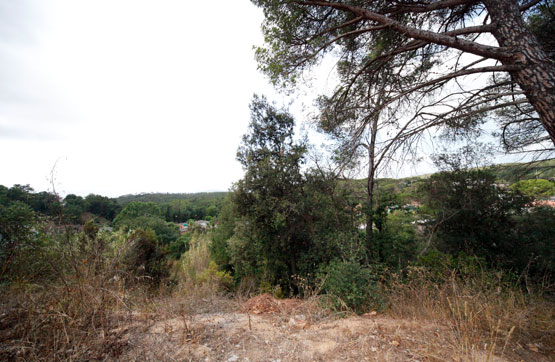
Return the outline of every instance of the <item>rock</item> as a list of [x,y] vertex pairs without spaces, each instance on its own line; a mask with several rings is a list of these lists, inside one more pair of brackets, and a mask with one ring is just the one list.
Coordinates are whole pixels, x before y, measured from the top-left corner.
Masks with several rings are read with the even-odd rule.
[[227,362],[235,362],[239,360],[239,357],[237,355],[233,354],[227,359]]
[[306,326],[307,325],[306,318],[304,315],[296,315],[295,317],[291,317],[289,320],[288,324],[292,327],[302,329],[304,329]]
[[377,314],[377,312],[376,311],[372,311],[368,313],[364,313],[363,316],[367,317],[376,316]]

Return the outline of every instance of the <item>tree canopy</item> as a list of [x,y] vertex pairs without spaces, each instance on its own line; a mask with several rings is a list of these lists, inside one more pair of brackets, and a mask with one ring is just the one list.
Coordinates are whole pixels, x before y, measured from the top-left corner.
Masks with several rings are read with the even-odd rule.
[[277,108],[262,97],[255,96],[251,104],[251,121],[249,131],[245,136],[236,156],[246,170],[244,178],[237,183],[234,198],[238,214],[244,218],[244,226],[260,246],[268,269],[277,278],[287,278],[297,272],[296,268],[300,252],[304,243],[300,236],[303,230],[302,217],[303,212],[302,201],[304,179],[301,173],[301,167],[304,161],[305,147],[302,143],[297,143],[293,138],[294,120],[290,114]]
[[115,218],[113,223],[116,228],[121,229],[133,230],[136,229],[152,229],[162,244],[168,244],[176,240],[180,234],[176,224],[167,222],[163,219],[160,207],[152,202],[141,202],[135,201],[127,205]]
[[510,186],[512,190],[518,191],[527,196],[534,198],[547,198],[555,195],[555,183],[548,180],[542,179],[532,179],[528,180],[522,180]]
[[[405,140],[417,137],[425,130],[439,126],[448,126],[450,136],[458,136],[462,130],[478,133],[484,121],[494,118],[500,122],[498,135],[507,151],[529,149],[532,144],[541,150],[552,149],[555,141],[555,66],[550,54],[550,36],[538,39],[532,31],[543,33],[547,27],[542,20],[551,13],[544,9],[552,7],[552,1],[483,0],[391,1],[375,0],[369,1],[353,0],[335,1],[313,0],[251,0],[265,11],[263,29],[266,45],[258,48],[256,53],[260,68],[278,85],[285,87],[294,85],[299,76],[319,62],[325,54],[333,52],[339,60],[337,66],[340,82],[334,93],[320,104],[322,118],[339,112],[365,112],[368,122],[381,112],[403,112],[404,122],[390,126],[389,135],[383,142],[393,139]],[[382,82],[378,76],[387,66],[396,77],[388,78],[384,87],[368,87],[361,92],[360,83]],[[388,95],[378,103],[374,101],[380,92]],[[368,123],[360,122],[356,127],[362,131]],[[369,106],[361,102],[363,98],[373,101]],[[531,13],[534,17],[526,25]]]

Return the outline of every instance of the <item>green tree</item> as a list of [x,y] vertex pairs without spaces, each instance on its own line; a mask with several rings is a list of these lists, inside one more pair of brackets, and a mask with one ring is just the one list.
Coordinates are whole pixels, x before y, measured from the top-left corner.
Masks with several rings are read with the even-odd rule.
[[511,189],[519,192],[529,197],[537,199],[546,198],[555,195],[555,183],[548,180],[542,179],[532,179],[530,180],[522,180],[512,185],[511,184]]
[[154,203],[150,202],[131,202],[114,218],[114,226],[118,229],[134,230],[137,229],[152,229],[162,244],[167,245],[176,240],[179,236],[179,230],[176,224],[167,222],[163,219],[160,207]]
[[19,255],[25,254],[26,250],[34,250],[40,241],[38,237],[39,233],[38,227],[38,219],[35,213],[30,206],[23,202],[19,201],[14,201],[4,204],[0,203],[0,279],[3,279],[7,274],[14,273],[16,268],[13,264],[19,264],[17,261]]
[[385,215],[381,232],[377,234],[375,238],[380,262],[397,269],[405,267],[410,261],[414,259],[417,254],[418,248],[421,241],[414,226],[414,222],[418,219],[418,216],[409,213],[403,210],[397,210]]
[[153,217],[158,218],[162,217],[161,211],[160,207],[156,204],[152,202],[131,202],[120,212],[114,220],[114,223],[117,224],[120,220],[125,219],[141,217]]
[[495,176],[484,170],[460,170],[452,172],[442,172],[431,176],[421,187],[424,198],[424,202],[432,211],[433,222],[432,231],[436,246],[443,251],[455,254],[462,252],[487,258],[489,262],[496,263],[502,261],[503,257],[514,245],[510,237],[515,225],[514,216],[522,212],[529,199],[519,194],[497,187],[495,183]]
[[287,111],[276,108],[263,97],[255,96],[251,104],[251,120],[248,133],[244,137],[236,155],[245,170],[245,175],[235,186],[233,200],[239,217],[243,219],[244,231],[243,236],[250,240],[255,239],[262,248],[261,263],[265,265],[265,273],[272,283],[287,284],[291,275],[296,274],[299,257],[308,248],[308,242],[305,236],[306,227],[303,222],[303,187],[305,180],[301,172],[306,150],[304,143],[294,141],[294,119]]
[[554,246],[555,236],[555,208],[547,207],[536,207],[521,215],[515,215],[515,227],[512,231],[513,240],[513,247],[508,250],[504,264],[507,268],[511,268],[519,272],[527,270],[533,277],[540,278],[547,276],[555,277],[555,250]]
[[9,200],[14,201],[19,201],[24,202],[29,205],[31,204],[33,197],[32,195],[34,191],[33,188],[28,185],[21,185],[17,184],[12,187],[8,189],[6,195]]
[[226,197],[220,213],[219,214],[216,220],[217,226],[212,233],[212,242],[210,245],[211,253],[214,260],[221,268],[228,271],[232,270],[228,240],[233,236],[235,229],[235,224],[237,216],[235,211],[231,193],[226,196]]
[[72,223],[81,223],[81,215],[85,212],[86,208],[86,204],[84,199],[80,196],[72,194],[68,194],[64,199],[63,204],[63,209],[66,221]]
[[86,211],[98,216],[103,217],[111,222],[121,209],[115,200],[101,195],[91,194],[85,197],[86,207]]
[[59,197],[57,195],[47,192],[42,192],[33,194],[32,202],[32,206],[34,210],[39,212],[43,214],[58,218],[63,217],[63,207]]

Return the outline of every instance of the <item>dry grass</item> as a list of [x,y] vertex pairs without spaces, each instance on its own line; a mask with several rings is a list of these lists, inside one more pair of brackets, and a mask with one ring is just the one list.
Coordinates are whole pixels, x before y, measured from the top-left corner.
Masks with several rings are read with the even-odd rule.
[[[130,273],[130,265],[126,265],[125,261],[133,245],[130,238],[124,233],[105,235],[97,234],[96,230],[88,234],[59,233],[47,235],[48,244],[35,250],[33,255],[41,260],[40,274],[34,266],[21,263],[17,274],[13,272],[11,282],[2,284],[0,294],[0,360],[86,360],[118,357],[124,347],[120,340],[120,327],[128,322],[136,306],[145,303],[152,291],[151,278]],[[25,260],[25,253],[20,260]]]
[[[132,307],[130,301],[130,290],[125,290],[122,283],[115,282],[110,284],[97,275],[88,279],[78,278],[59,285],[53,284],[46,286],[27,286],[23,288],[11,288],[2,290],[0,321],[0,360],[83,360],[97,358],[104,355],[118,355],[120,346],[117,345],[117,336],[112,332],[118,325],[125,323]],[[135,294],[141,294],[138,290]]]
[[126,350],[133,347],[127,335],[144,330],[157,321],[178,318],[186,322],[194,314],[235,309],[232,301],[221,297],[220,289],[226,275],[220,273],[211,263],[206,238],[196,239],[192,247],[174,271],[177,284],[169,287],[162,283],[158,284],[142,273],[143,265],[126,264],[137,259],[129,256],[137,255],[137,239],[122,233],[104,237],[100,236],[71,235],[53,240],[52,244],[39,255],[47,266],[45,276],[28,278],[35,271],[30,269],[21,275],[18,281],[4,285],[0,291],[0,360],[93,360],[116,359]]
[[[543,351],[533,351],[508,341],[506,353],[482,348],[474,350],[465,355],[455,343],[457,332],[441,321],[426,321],[409,318],[392,317],[381,313],[360,316],[352,315],[342,318],[327,318],[312,322],[304,314],[299,314],[302,302],[295,300],[293,310],[286,307],[281,311],[272,307],[268,309],[269,313],[255,313],[219,312],[176,315],[163,317],[144,316],[141,325],[146,326],[142,331],[137,329],[126,337],[131,347],[121,356],[120,360],[172,361],[365,361],[549,361],[550,357]],[[260,305],[259,310],[268,305],[291,305],[285,300],[269,300],[268,296],[256,296],[245,307]]]
[[544,361],[555,360],[555,304],[537,293],[526,292],[503,283],[502,278],[488,273],[460,279],[454,272],[438,282],[423,269],[413,268],[403,282],[392,276],[385,290],[389,305],[385,312],[360,316],[335,314],[325,307],[325,296],[318,296],[319,289],[304,289],[304,299],[278,300],[268,295],[248,299],[253,289],[246,280],[234,296],[225,293],[226,276],[211,265],[207,238],[197,238],[188,253],[173,266],[173,285],[154,288],[145,278],[122,276],[118,251],[107,253],[101,242],[89,244],[82,252],[78,244],[55,255],[51,276],[42,283],[20,282],[0,290],[0,360],[44,361],[57,360],[232,361],[257,360],[306,361]]
[[[73,303],[48,309],[47,292],[43,290],[13,291],[12,308],[17,304],[27,315],[11,314],[12,325],[6,327],[20,331],[2,340],[3,350],[2,360],[55,360],[190,361],[268,361],[272,360],[293,361],[501,361],[523,360],[546,361],[551,359],[547,318],[540,318],[538,307],[547,308],[541,311],[545,317],[552,306],[517,299],[521,297],[499,294],[489,295],[484,291],[468,295],[469,290],[456,283],[426,290],[422,284],[397,285],[392,292],[390,308],[383,313],[358,316],[351,314],[341,319],[321,307],[320,297],[312,296],[303,300],[277,300],[268,296],[256,297],[240,305],[238,298],[223,297],[219,291],[209,288],[209,284],[200,284],[191,289],[178,287],[170,291],[154,292],[143,289],[126,289],[122,284],[112,284],[102,302],[101,293],[93,293],[93,286],[84,284],[81,291],[77,290],[63,298],[76,298]],[[263,306],[272,306],[267,313]],[[8,320],[2,317],[3,328]],[[242,306],[245,313],[238,313]]]
[[409,282],[392,281],[388,289],[390,307],[387,314],[395,318],[408,318],[447,326],[450,330],[449,344],[457,354],[457,360],[466,361],[490,361],[507,356],[517,358],[527,350],[541,353],[548,358],[554,358],[555,338],[555,303],[538,294],[531,294],[505,284],[499,279],[493,282],[490,274],[483,273],[472,277],[460,278],[454,272],[441,282],[432,282],[430,277],[424,269],[412,268]]

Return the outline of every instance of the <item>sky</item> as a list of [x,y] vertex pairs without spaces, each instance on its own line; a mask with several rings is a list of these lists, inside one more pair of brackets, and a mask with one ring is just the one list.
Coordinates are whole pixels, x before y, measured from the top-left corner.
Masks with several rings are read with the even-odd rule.
[[[63,196],[72,193],[84,196],[91,193],[109,196],[150,192],[187,193],[210,191],[225,191],[244,174],[235,156],[243,134],[247,132],[250,118],[248,106],[254,93],[264,94],[279,104],[289,104],[299,124],[306,124],[314,95],[330,92],[334,85],[334,61],[329,59],[316,71],[311,88],[305,88],[291,98],[278,94],[257,69],[252,46],[264,44],[260,27],[264,14],[249,1],[112,0],[0,0],[0,185],[28,184],[37,191],[54,191]],[[423,163],[405,166],[379,176],[398,177],[427,173],[434,171],[431,161],[425,159]],[[325,140],[309,130],[311,142],[317,145]]]
[[247,130],[250,117],[248,106],[254,93],[274,95],[273,90],[264,76],[258,72],[252,45],[263,43],[260,27],[263,18],[262,12],[248,1],[116,0],[2,0],[0,7],[0,184],[10,187],[14,184],[29,184],[37,191],[52,190],[52,183],[57,193],[86,195],[92,193],[110,196],[144,192],[180,192],[225,191],[244,174],[235,156],[242,136]]

